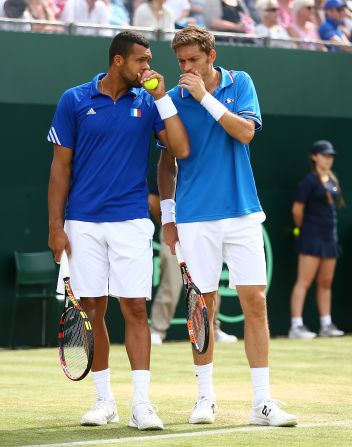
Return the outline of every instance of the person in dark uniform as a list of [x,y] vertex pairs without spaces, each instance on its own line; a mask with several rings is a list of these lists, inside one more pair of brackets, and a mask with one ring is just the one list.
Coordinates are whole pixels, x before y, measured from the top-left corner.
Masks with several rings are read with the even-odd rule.
[[344,202],[337,177],[331,170],[336,152],[332,144],[325,140],[320,140],[313,143],[311,155],[312,171],[299,184],[292,210],[295,226],[294,233],[297,237],[298,265],[297,279],[291,295],[291,327],[289,331],[289,339],[312,339],[318,335],[310,331],[303,323],[302,314],[307,291],[316,277],[317,289],[317,303],[320,316],[320,330],[319,335],[323,337],[332,337],[344,335],[344,331],[339,330],[331,321],[331,285],[333,280],[337,259],[342,253],[338,242],[336,210],[338,206],[344,206]]

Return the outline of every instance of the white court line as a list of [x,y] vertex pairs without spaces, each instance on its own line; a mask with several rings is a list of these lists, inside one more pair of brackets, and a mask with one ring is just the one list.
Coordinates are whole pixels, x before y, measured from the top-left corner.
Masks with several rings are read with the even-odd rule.
[[[159,435],[141,436],[108,439],[90,440],[52,444],[24,445],[19,447],[74,447],[78,446],[101,445],[118,444],[130,442],[138,442],[158,440],[166,439],[179,438],[200,437],[204,436],[219,435],[240,432],[251,432],[271,430],[275,429],[279,430],[284,428],[283,427],[263,426],[247,426],[249,427],[230,428],[226,429],[210,430],[197,431],[191,432]],[[288,428],[292,430],[302,428],[307,428],[329,426],[352,426],[352,420],[343,420],[341,421],[335,421],[310,424],[300,424],[295,428]]]

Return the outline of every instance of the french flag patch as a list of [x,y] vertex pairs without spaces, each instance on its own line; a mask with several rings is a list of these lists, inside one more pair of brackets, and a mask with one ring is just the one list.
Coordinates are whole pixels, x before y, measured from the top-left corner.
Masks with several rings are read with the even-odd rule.
[[141,117],[141,109],[136,108],[132,108],[131,111],[131,116],[134,117],[139,117],[137,118]]

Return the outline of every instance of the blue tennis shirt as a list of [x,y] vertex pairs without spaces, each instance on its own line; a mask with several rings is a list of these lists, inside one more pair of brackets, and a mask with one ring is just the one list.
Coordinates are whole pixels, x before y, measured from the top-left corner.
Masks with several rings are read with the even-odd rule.
[[153,97],[142,88],[132,88],[115,102],[111,98],[98,90],[98,82],[105,74],[96,75],[91,82],[67,90],[59,101],[47,139],[50,142],[73,150],[72,179],[66,210],[65,219],[94,222],[110,222],[149,217],[147,196],[148,192],[147,179],[151,134],[153,130],[156,134],[165,128],[155,105]]
[[[189,135],[191,150],[190,158],[178,160],[178,176],[176,196],[176,222],[181,223],[223,219],[241,216],[262,210],[258,197],[250,161],[249,146],[242,143],[230,136],[202,105],[191,96],[188,90],[176,86],[169,92]],[[212,95],[223,104],[232,112],[240,116],[254,121],[256,130],[261,129],[261,116],[256,92],[252,80],[246,72],[229,71],[217,66],[221,74],[221,83]]]

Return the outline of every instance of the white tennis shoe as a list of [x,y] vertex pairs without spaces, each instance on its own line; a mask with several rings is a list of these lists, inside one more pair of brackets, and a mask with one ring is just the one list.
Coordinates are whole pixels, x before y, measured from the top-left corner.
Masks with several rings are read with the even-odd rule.
[[236,336],[231,334],[228,334],[219,329],[217,330],[215,330],[214,333],[215,342],[220,343],[234,343],[238,342],[238,340]]
[[288,413],[284,411],[280,408],[281,403],[278,401],[269,399],[263,402],[257,406],[252,408],[250,415],[249,423],[253,425],[266,425],[284,427],[297,425],[298,421],[296,416]]
[[339,337],[344,335],[344,331],[338,329],[335,325],[336,324],[331,323],[330,325],[324,326],[320,329],[319,336],[322,337]]
[[189,424],[209,424],[214,423],[215,419],[215,409],[216,405],[214,400],[210,400],[205,396],[203,396],[199,399],[198,399],[193,408],[192,413],[189,419]]
[[154,345],[160,345],[164,342],[163,341],[160,334],[157,332],[151,332],[151,344]]
[[128,425],[133,428],[137,428],[140,430],[161,430],[164,428],[163,424],[161,420],[156,413],[155,409],[150,402],[145,401],[141,401],[133,405],[132,410],[131,417]]
[[116,404],[114,400],[106,400],[102,398],[98,398],[97,402],[93,406],[81,419],[81,425],[90,426],[96,426],[105,425],[112,422],[119,422],[119,417],[117,413],[117,409]]
[[305,325],[300,325],[302,326],[295,327],[291,327],[289,331],[288,338],[291,339],[314,339],[317,335],[317,334],[309,330]]

